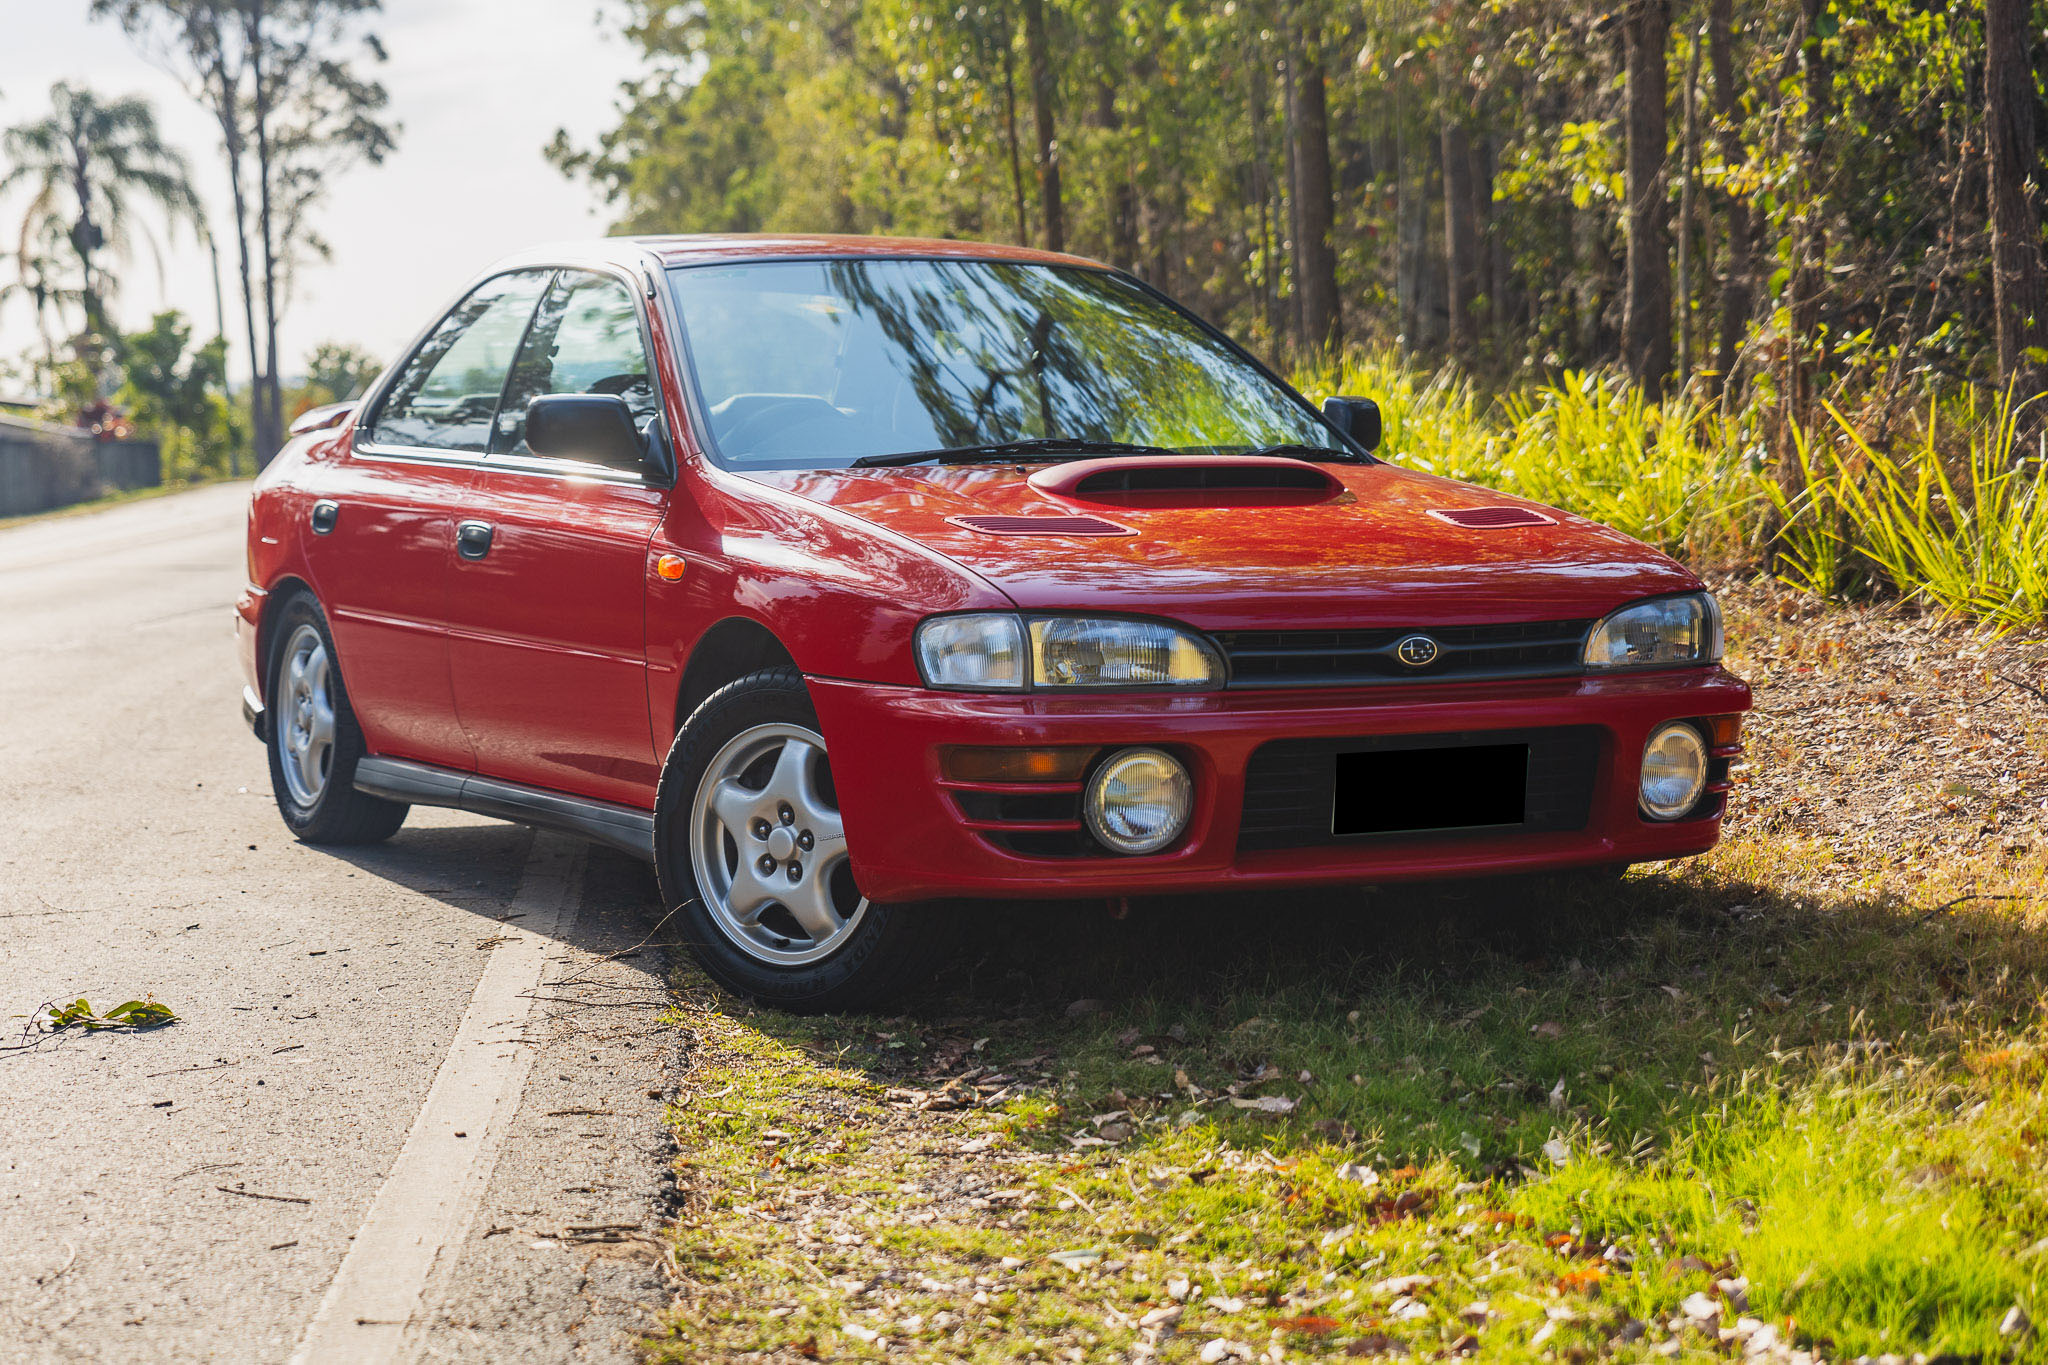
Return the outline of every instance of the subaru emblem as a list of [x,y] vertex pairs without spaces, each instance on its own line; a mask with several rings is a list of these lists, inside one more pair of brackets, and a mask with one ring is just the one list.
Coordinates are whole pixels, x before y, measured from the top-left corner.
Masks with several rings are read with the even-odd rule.
[[1402,663],[1412,668],[1423,668],[1436,661],[1439,654],[1439,647],[1436,641],[1427,635],[1415,634],[1400,639],[1395,646],[1395,654]]

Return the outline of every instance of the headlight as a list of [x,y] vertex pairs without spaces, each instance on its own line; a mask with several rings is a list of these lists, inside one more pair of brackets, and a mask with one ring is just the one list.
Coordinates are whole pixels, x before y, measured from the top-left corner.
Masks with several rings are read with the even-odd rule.
[[1021,690],[1025,684],[1026,669],[1025,646],[1021,621],[1013,615],[990,613],[938,617],[924,623],[917,632],[917,649],[920,667],[928,686],[982,690]]
[[1651,735],[1644,749],[1639,780],[1639,804],[1645,816],[1663,821],[1680,819],[1693,809],[1706,785],[1709,771],[1709,756],[1705,740],[1693,725],[1681,722],[1664,725]]
[[1028,684],[1035,689],[1096,688],[1212,688],[1224,685],[1225,663],[1216,647],[1197,633],[1162,621],[1114,618],[1056,617],[1021,618],[1007,614],[979,613],[931,618],[918,629],[918,660],[927,686],[974,690],[1017,690]]
[[1220,686],[1224,678],[1223,663],[1215,648],[1196,635],[1163,622],[1125,619],[1041,618],[1029,622],[1033,654],[1033,683],[1040,687],[1083,686],[1126,686],[1194,687]]
[[1704,592],[1640,602],[1616,611],[1599,621],[1590,633],[1583,654],[1583,663],[1589,669],[1614,669],[1714,663],[1723,656],[1723,635],[1719,607],[1711,594]]
[[1184,830],[1192,810],[1193,783],[1183,763],[1158,749],[1134,748],[1116,752],[1100,766],[1088,784],[1082,807],[1088,828],[1097,840],[1116,852],[1137,855],[1158,852],[1172,843]]

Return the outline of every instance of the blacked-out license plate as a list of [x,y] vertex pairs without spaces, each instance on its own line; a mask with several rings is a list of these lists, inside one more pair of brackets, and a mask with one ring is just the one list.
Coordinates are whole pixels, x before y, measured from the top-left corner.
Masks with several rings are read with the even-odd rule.
[[1430,831],[1518,825],[1524,823],[1529,750],[1528,744],[1494,745],[1339,753],[1335,757],[1333,834],[1350,835]]

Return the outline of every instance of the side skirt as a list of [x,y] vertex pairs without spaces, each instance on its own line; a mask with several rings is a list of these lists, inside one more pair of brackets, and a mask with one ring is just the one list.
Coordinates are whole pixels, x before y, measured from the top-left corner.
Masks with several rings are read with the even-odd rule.
[[367,756],[357,763],[354,786],[366,794],[409,804],[460,809],[495,818],[570,832],[653,862],[654,817],[650,812],[507,782],[413,761]]

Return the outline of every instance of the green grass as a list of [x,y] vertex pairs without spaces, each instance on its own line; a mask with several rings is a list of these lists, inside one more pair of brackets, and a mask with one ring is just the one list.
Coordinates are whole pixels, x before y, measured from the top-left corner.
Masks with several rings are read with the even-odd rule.
[[[1476,1349],[1485,1359],[1631,1359],[1719,1352],[1711,1331],[1672,1328],[1690,1294],[1715,1298],[1714,1330],[1748,1316],[1831,1358],[1882,1352],[2043,1355],[2033,1342],[1998,1335],[2008,1309],[2040,1310],[2048,1232],[2046,940],[2029,901],[1942,901],[1971,892],[2031,896],[2043,889],[2041,868],[1951,869],[1904,902],[1875,883],[1818,891],[1825,850],[1754,842],[1610,887],[1491,888],[1142,906],[1121,924],[1084,909],[1034,907],[983,929],[970,960],[909,1017],[807,1020],[741,1010],[694,982],[685,1022],[700,1042],[696,1095],[676,1110],[690,1200],[675,1252],[687,1282],[664,1359],[868,1357],[968,1360],[1129,1358],[1176,1276],[1200,1282],[1173,1335],[1148,1334],[1159,1359],[1189,1360],[1217,1337],[1298,1358],[1402,1345],[1422,1355]],[[1036,1081],[992,1106],[919,1113],[886,1102],[892,1087],[925,1094],[977,1064]],[[1268,1116],[1232,1099],[1295,1099],[1294,1112]],[[976,1208],[962,1187],[1028,1193]],[[1389,1279],[1429,1275],[1402,1305]],[[1071,1250],[1101,1254],[1078,1270],[1050,1257]],[[1742,1277],[1746,1312],[1714,1285]],[[1101,1012],[1068,1017],[1077,999],[1102,1001]],[[1371,1168],[1376,1184],[1345,1178],[1346,1164]]]
[[151,500],[226,480],[201,479],[194,481],[179,481],[143,488],[119,491],[102,497],[27,514],[0,518],[0,530],[24,524],[87,514],[124,504]]
[[[1723,567],[1771,566],[1793,585],[1831,598],[1876,591],[1922,600],[1940,611],[2005,629],[2048,621],[2048,497],[2040,461],[2024,459],[2015,407],[1969,390],[1920,397],[1879,436],[1873,414],[1900,401],[1868,404],[1868,420],[1829,405],[1815,430],[1787,423],[1773,400],[1762,396],[1727,414],[1681,393],[1654,405],[1618,373],[1571,373],[1487,395],[1454,370],[1419,371],[1389,352],[1366,352],[1296,380],[1315,399],[1337,392],[1374,396],[1383,404],[1387,457],[1405,465],[1494,487],[1592,517],[1693,563]],[[1783,444],[1790,477],[1781,480],[1774,443]]]

